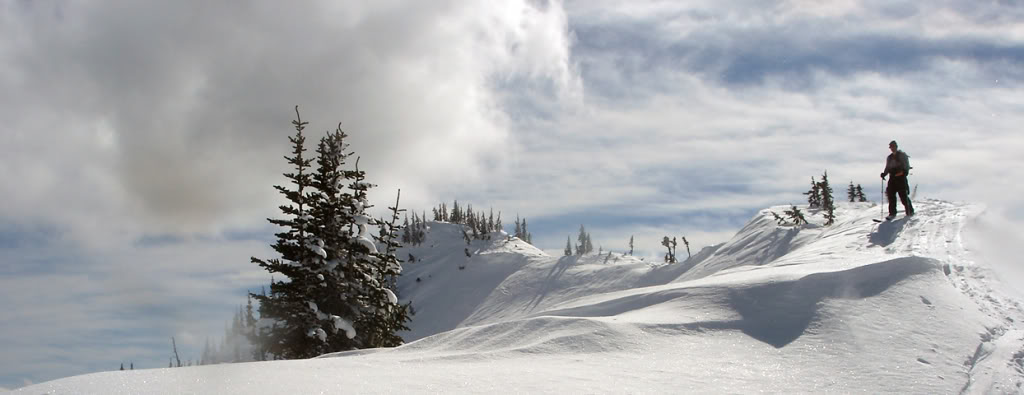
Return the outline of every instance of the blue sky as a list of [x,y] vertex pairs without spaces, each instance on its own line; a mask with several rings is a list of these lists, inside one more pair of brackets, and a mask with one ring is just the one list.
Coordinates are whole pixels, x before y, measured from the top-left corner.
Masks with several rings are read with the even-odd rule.
[[528,219],[537,246],[558,252],[583,223],[603,248],[622,251],[633,234],[641,251],[657,253],[662,235],[687,236],[695,249],[726,240],[757,209],[802,201],[801,192],[826,169],[840,194],[849,181],[862,184],[875,201],[888,141],[896,139],[912,157],[920,197],[983,202],[1014,224],[1024,221],[1019,178],[1024,172],[1024,93],[1024,5],[1009,1],[632,1],[521,1],[498,2],[309,2],[298,6],[269,1],[230,5],[210,2],[5,2],[0,8],[0,195],[0,298],[8,303],[0,318],[0,387],[11,388],[74,374],[113,369],[130,361],[143,368],[166,366],[173,335],[188,357],[197,358],[207,336],[215,340],[248,289],[256,289],[269,279],[248,257],[268,257],[274,229],[265,223],[281,201],[271,186],[281,182],[294,105],[299,104],[313,140],[341,122],[377,190],[370,196],[383,208],[401,187],[404,207],[421,211],[451,200],[502,210],[506,225],[518,214]]

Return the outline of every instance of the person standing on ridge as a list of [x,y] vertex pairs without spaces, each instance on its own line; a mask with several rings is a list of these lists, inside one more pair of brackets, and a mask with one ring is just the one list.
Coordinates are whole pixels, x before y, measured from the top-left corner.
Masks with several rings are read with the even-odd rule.
[[896,140],[889,142],[889,148],[892,153],[887,157],[885,170],[881,173],[881,178],[884,180],[888,174],[890,177],[886,189],[886,194],[889,205],[888,210],[889,214],[886,220],[892,220],[896,215],[896,196],[898,195],[905,209],[906,216],[910,216],[914,215],[914,210],[909,195],[909,183],[907,179],[907,175],[910,169],[909,160],[905,152],[899,150]]

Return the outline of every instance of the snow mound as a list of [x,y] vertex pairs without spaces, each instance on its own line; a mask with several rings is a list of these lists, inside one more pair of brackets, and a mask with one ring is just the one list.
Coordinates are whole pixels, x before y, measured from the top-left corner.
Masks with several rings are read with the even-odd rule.
[[916,216],[877,224],[878,206],[868,203],[840,204],[835,225],[823,226],[821,213],[807,210],[808,226],[778,226],[771,214],[789,207],[762,209],[732,240],[703,250],[683,263],[657,266],[622,256],[553,257],[501,232],[486,240],[464,240],[460,225],[430,223],[426,243],[399,250],[406,261],[397,296],[416,310],[403,347],[335,353],[318,359],[95,374],[62,379],[21,389],[14,393],[277,393],[314,392],[491,393],[506,392],[549,393],[680,393],[793,392],[1020,393],[1024,390],[1024,314],[1019,300],[1002,291],[988,264],[963,245],[963,235],[984,210],[981,206],[922,199]]

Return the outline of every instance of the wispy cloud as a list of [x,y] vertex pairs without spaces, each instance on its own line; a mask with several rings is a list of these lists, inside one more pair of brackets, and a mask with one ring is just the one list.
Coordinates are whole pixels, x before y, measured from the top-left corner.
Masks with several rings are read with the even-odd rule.
[[[535,223],[546,226],[568,218],[599,224],[609,212],[622,219],[619,232],[625,233],[630,226],[653,224],[651,217],[675,218],[696,211],[720,219],[700,229],[718,231],[745,219],[753,210],[776,204],[800,203],[811,179],[827,171],[840,194],[849,181],[863,185],[875,200],[880,193],[877,178],[890,140],[896,139],[912,155],[916,169],[911,181],[920,186],[921,196],[982,201],[997,205],[1020,206],[999,189],[998,174],[1021,174],[1021,161],[1015,156],[1024,139],[1017,129],[1023,97],[1016,93],[1024,42],[1019,25],[1021,8],[1007,3],[942,2],[925,7],[912,3],[833,2],[826,5],[810,2],[781,1],[768,3],[568,2],[567,7],[573,38],[573,57],[585,94],[580,102],[537,99],[515,121],[515,138],[523,143],[513,165],[486,194],[470,197],[485,202],[496,201],[537,217]],[[553,236],[540,241],[546,249],[559,249],[565,241]],[[642,244],[656,246],[660,236],[654,231]],[[523,96],[511,94],[510,105],[524,102]],[[672,235],[679,232],[666,225],[661,233]]]

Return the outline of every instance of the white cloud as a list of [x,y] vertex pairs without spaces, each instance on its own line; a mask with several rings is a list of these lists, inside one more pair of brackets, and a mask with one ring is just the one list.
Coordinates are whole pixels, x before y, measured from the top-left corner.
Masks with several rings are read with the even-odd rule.
[[[409,203],[434,202],[431,190],[448,179],[475,180],[497,165],[509,147],[507,118],[494,99],[494,80],[513,78],[551,82],[559,92],[569,92],[575,83],[570,66],[566,17],[558,3],[504,2],[499,6],[446,2],[414,5],[382,2],[370,4],[310,4],[306,7],[285,7],[271,1],[228,6],[204,3],[176,2],[156,5],[126,4],[29,3],[7,7],[4,49],[6,73],[0,81],[11,100],[5,100],[5,157],[0,168],[5,177],[24,179],[16,200],[1,213],[6,216],[32,216],[66,226],[72,237],[88,238],[101,216],[106,227],[132,234],[143,232],[208,232],[258,224],[275,210],[277,199],[271,185],[280,182],[294,105],[300,104],[311,144],[340,121],[350,136],[362,166],[390,197],[401,186]],[[76,203],[60,205],[72,195]]]
[[[231,231],[271,233],[263,219],[276,216],[279,199],[271,185],[282,183],[294,104],[300,105],[311,142],[340,121],[371,180],[381,185],[372,197],[379,209],[390,203],[401,187],[404,207],[422,210],[451,199],[500,210],[507,225],[519,214],[529,219],[538,245],[559,251],[582,221],[598,243],[619,251],[634,233],[639,247],[657,255],[661,236],[686,236],[695,247],[725,241],[751,212],[767,206],[801,202],[809,180],[827,169],[838,195],[850,180],[863,184],[870,198],[878,200],[878,179],[889,140],[896,139],[912,156],[920,196],[985,202],[1017,223],[1024,222],[1018,179],[1022,173],[1024,95],[1020,94],[1024,10],[1009,4],[945,0],[925,7],[909,2],[704,1],[695,2],[523,1],[494,3],[322,2],[297,6],[267,1],[231,5],[205,2],[125,3],[12,2],[0,7],[0,113],[0,193],[8,200],[0,209],[0,237],[31,237],[31,243],[14,242],[0,268],[25,267],[38,262],[61,262],[56,275],[27,274],[4,283],[16,306],[33,306],[51,336],[128,324],[122,318],[75,312],[74,297],[83,295],[95,306],[125,306],[119,295],[130,295],[135,307],[160,305],[163,294],[195,293],[197,299],[222,297],[226,306],[242,301],[228,290],[266,281],[247,257],[267,250],[264,242],[226,242],[216,235]],[[208,317],[196,327],[173,327],[173,333],[197,337],[208,326],[216,333],[225,318]],[[54,317],[64,312],[83,324],[61,329]],[[154,247],[134,242],[164,236],[180,241]],[[5,327],[4,338],[14,331],[31,334],[32,326]],[[189,285],[179,290],[162,282],[164,276]],[[208,262],[231,262],[214,270]]]
[[[220,235],[237,233],[273,235],[264,218],[278,216],[279,197],[271,185],[282,183],[294,106],[300,104],[310,149],[320,135],[341,123],[372,182],[380,185],[372,199],[380,209],[392,201],[396,188],[403,188],[403,207],[427,207],[452,188],[463,191],[503,167],[518,143],[509,137],[510,115],[500,102],[500,90],[569,97],[579,96],[579,83],[569,59],[571,40],[560,2],[517,1],[496,3],[319,2],[293,6],[271,1],[227,5],[199,1],[152,4],[116,2],[84,3],[51,2],[9,2],[0,10],[0,118],[0,193],[8,197],[0,211],[0,270],[17,274],[3,277],[0,293],[15,306],[4,314],[4,338],[26,346],[3,345],[0,371],[39,379],[112,368],[110,358],[137,357],[136,366],[158,366],[172,335],[187,349],[219,333],[233,306],[245,301],[242,289],[267,282],[267,274],[248,260],[251,255],[273,256],[264,241],[233,241]],[[105,344],[115,337],[132,343],[121,346]],[[62,347],[43,351],[43,344],[58,344]]]

